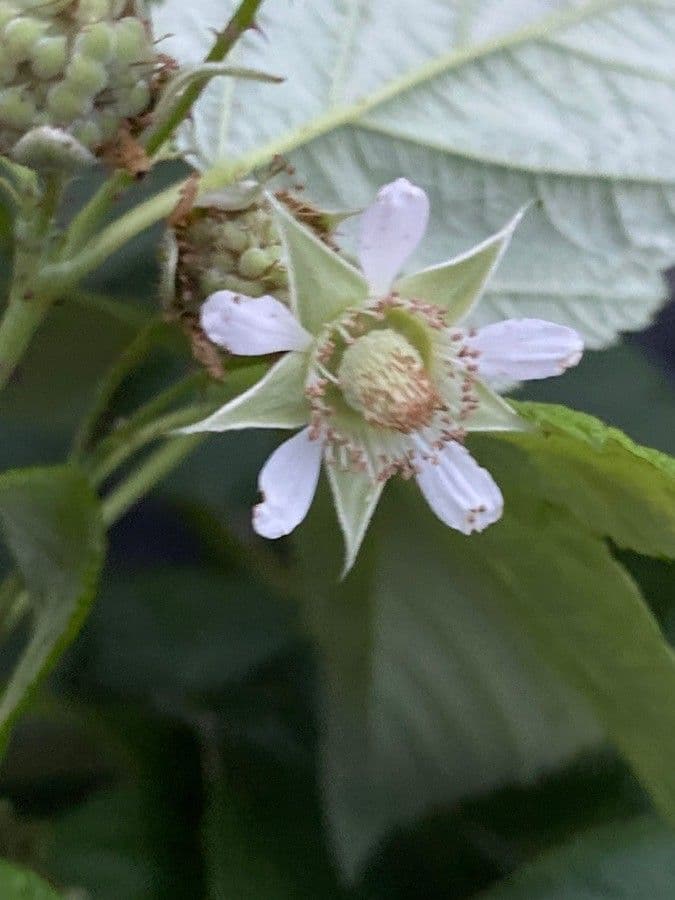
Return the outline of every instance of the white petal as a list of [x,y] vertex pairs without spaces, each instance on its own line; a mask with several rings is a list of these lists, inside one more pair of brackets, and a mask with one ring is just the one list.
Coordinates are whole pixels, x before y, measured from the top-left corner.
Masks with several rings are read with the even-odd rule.
[[309,429],[305,428],[279,446],[268,459],[260,472],[258,484],[263,500],[253,509],[253,527],[256,532],[266,538],[275,539],[290,533],[305,518],[315,493],[318,480],[323,448],[321,441],[309,439]]
[[432,510],[445,524],[466,534],[482,530],[499,519],[503,510],[503,496],[489,473],[476,462],[464,446],[456,442],[451,442],[433,456],[433,461],[428,459],[420,462],[416,478],[418,486]]
[[223,289],[211,295],[202,306],[200,315],[202,328],[211,341],[238,355],[262,355],[275,352],[305,349],[311,341],[311,337],[300,324],[286,306],[272,296],[253,298]]
[[468,347],[479,354],[476,360],[479,376],[490,383],[508,380],[517,381],[544,378],[561,374],[568,368],[577,364],[582,357],[583,343],[581,336],[573,329],[547,321],[535,319],[509,319],[482,328],[466,340]]
[[392,282],[420,241],[426,229],[429,211],[429,201],[425,192],[404,178],[400,178],[381,188],[375,200],[362,214],[360,225],[359,246],[359,257],[362,270],[374,294],[383,295],[389,292]]

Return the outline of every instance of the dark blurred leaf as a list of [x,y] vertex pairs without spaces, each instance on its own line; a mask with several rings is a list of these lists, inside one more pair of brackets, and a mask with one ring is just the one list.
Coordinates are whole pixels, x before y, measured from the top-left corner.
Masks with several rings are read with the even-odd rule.
[[[182,726],[153,715],[126,698],[120,704],[106,703],[82,708],[84,714],[98,729],[103,723],[108,735],[108,744],[119,752],[121,765],[116,784],[93,795],[50,820],[52,832],[43,854],[44,870],[59,884],[85,887],[94,900],[191,900],[203,896],[199,856],[198,833],[201,797],[200,790],[199,749],[193,735]],[[91,688],[82,691],[91,704]]]
[[107,309],[81,305],[71,300],[52,308],[45,322],[35,335],[29,350],[13,380],[3,392],[0,402],[0,415],[5,419],[44,423],[47,428],[72,428],[86,409],[93,396],[99,376],[128,343],[138,329],[138,324],[131,319],[111,315]]
[[0,897],[4,900],[59,900],[60,895],[44,881],[33,873],[0,859]]
[[130,694],[184,695],[217,690],[230,681],[243,677],[253,668],[283,650],[292,638],[291,608],[258,583],[224,570],[182,566],[174,569],[167,567],[144,571],[108,584],[91,624],[90,634],[93,674],[99,684]]
[[279,766],[252,752],[228,753],[225,757],[223,774],[212,781],[204,825],[204,840],[209,900],[302,900],[312,898],[327,900],[343,897],[323,836],[321,811],[310,776],[300,770]]
[[172,850],[164,821],[162,808],[153,806],[145,793],[133,787],[100,793],[77,808],[59,817],[56,821],[45,864],[52,876],[65,886],[86,888],[96,900],[161,900],[186,896],[174,886],[171,869]]
[[501,885],[481,895],[482,900],[672,900],[675,889],[675,833],[659,822],[645,817],[622,825],[606,826],[580,835],[509,878]]
[[0,735],[5,739],[11,725],[39,684],[49,672],[79,630],[89,610],[96,588],[104,554],[105,532],[100,516],[99,503],[84,476],[70,466],[9,471],[0,476],[0,516],[6,540],[29,592],[33,621],[32,633],[0,700]]
[[372,535],[352,575],[342,585],[336,585],[340,551],[327,501],[317,503],[300,535],[305,572],[312,568],[307,613],[323,656],[325,675],[323,722],[323,784],[331,831],[341,863],[352,875],[390,829],[408,822],[434,808],[445,807],[466,796],[504,784],[532,781],[543,770],[556,766],[599,738],[599,732],[583,701],[538,659],[522,626],[511,622],[501,598],[485,588],[481,573],[468,572],[463,556],[481,559],[482,549],[462,535],[448,548],[447,533],[420,501],[405,500],[397,492],[376,517],[378,556]]

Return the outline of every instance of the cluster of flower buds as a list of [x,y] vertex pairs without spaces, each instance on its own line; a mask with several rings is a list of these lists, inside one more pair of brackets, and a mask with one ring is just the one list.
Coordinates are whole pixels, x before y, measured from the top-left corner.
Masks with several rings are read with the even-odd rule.
[[[280,235],[269,205],[258,186],[248,188],[244,184],[234,191],[207,196],[182,217],[165,235],[161,257],[162,280],[161,293],[164,308],[169,318],[179,320],[191,338],[195,356],[217,376],[220,369],[219,361],[222,351],[214,346],[204,334],[199,324],[200,309],[207,297],[220,290],[226,290],[249,297],[260,297],[269,293],[284,303],[288,301],[288,275],[284,262]],[[278,198],[322,240],[330,244],[330,230],[340,218],[322,212],[286,192],[280,192]]]
[[0,153],[7,154],[22,137],[36,127],[48,126],[67,132],[87,148],[94,150],[114,138],[121,123],[142,114],[150,104],[151,82],[156,66],[156,56],[149,27],[136,0],[0,0]]
[[186,309],[197,311],[204,299],[217,290],[226,289],[257,297],[269,292],[281,299],[286,298],[288,285],[286,271],[281,262],[282,250],[278,233],[271,216],[262,200],[242,210],[230,210],[214,206],[196,207],[172,233],[178,249],[175,277],[175,293],[170,302],[178,304],[181,311]]

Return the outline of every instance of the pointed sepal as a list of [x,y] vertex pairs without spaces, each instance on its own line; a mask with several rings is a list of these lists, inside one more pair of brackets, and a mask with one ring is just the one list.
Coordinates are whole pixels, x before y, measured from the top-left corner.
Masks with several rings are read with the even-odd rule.
[[288,353],[271,368],[264,377],[243,394],[228,403],[207,418],[180,430],[184,434],[208,431],[219,432],[249,428],[272,428],[293,429],[305,425],[310,417],[304,391],[307,363],[306,353]]
[[422,300],[440,306],[448,312],[448,325],[456,324],[465,319],[478,302],[492,274],[497,267],[509,244],[516,227],[530,205],[522,207],[511,220],[497,233],[459,256],[397,280],[392,289],[405,298]]
[[324,324],[334,320],[349,307],[362,305],[368,297],[368,287],[363,276],[292,216],[290,212],[272,195],[268,194],[267,198],[273,210],[285,251],[291,297],[291,307],[303,326],[312,334],[316,334]]
[[345,562],[341,575],[342,579],[348,574],[354,564],[369,524],[381,495],[384,485],[384,481],[375,481],[364,473],[349,471],[343,471],[330,464],[326,468],[340,526],[343,533],[345,545]]

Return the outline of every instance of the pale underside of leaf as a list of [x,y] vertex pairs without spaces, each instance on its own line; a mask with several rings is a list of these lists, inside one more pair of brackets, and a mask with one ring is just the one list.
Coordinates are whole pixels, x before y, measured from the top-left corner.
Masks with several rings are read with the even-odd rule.
[[[475,319],[475,325],[512,315],[547,318],[579,328],[592,348],[610,344],[620,330],[644,327],[662,301],[663,287],[658,271],[675,259],[675,165],[673,156],[675,81],[672,47],[675,34],[675,8],[671,2],[591,0],[581,3],[525,0],[506,5],[489,0],[478,7],[441,0],[424,0],[413,17],[405,0],[334,3],[328,0],[309,6],[272,0],[263,7],[261,22],[267,42],[248,36],[237,61],[259,68],[269,63],[270,46],[285,84],[279,87],[242,83],[226,90],[214,82],[195,113],[192,152],[204,165],[269,143],[271,152],[289,153],[314,197],[331,205],[357,207],[367,205],[378,185],[402,174],[415,179],[431,194],[434,219],[419,264],[431,264],[466,250],[495,231],[524,201],[542,201],[518,234]],[[171,2],[157,8],[158,29],[181,34],[177,54],[194,63],[207,45],[212,4],[201,0],[185,8]],[[239,114],[255,108],[256,116]]]

